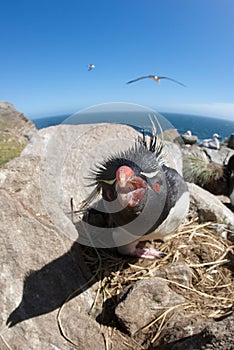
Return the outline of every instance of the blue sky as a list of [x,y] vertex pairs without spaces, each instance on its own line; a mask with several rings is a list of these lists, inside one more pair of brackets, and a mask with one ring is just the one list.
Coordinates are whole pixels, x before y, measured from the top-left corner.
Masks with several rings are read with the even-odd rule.
[[[234,0],[72,0],[6,0],[1,3],[0,39],[1,46],[0,61],[0,100],[10,102],[28,117],[71,113],[96,104],[111,102],[127,102],[140,104],[160,111],[199,114],[223,118],[234,119]],[[147,79],[126,86],[126,82],[139,76],[149,74],[164,75],[183,82],[186,88],[163,79],[159,84]],[[97,67],[88,73],[87,67],[88,63],[94,63]]]

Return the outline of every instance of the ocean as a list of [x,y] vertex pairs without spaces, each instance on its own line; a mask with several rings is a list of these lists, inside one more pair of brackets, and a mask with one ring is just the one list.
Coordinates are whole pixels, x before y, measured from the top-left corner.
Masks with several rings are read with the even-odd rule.
[[[234,131],[234,121],[214,118],[196,115],[172,113],[162,113],[158,114],[163,118],[159,117],[160,125],[162,125],[163,130],[170,128],[172,126],[181,134],[189,130],[193,133],[192,134],[197,136],[199,140],[211,138],[214,133],[219,133],[221,141],[226,140]],[[118,116],[114,115],[102,113],[96,114],[95,116],[89,117],[82,115],[77,118],[77,114],[75,119],[68,114],[32,119],[37,129],[40,129],[56,125],[63,123],[68,124],[75,124],[92,123],[109,122],[122,123],[130,125],[136,128],[137,130],[142,129],[150,129],[150,124],[148,116],[142,116],[141,112],[136,112],[133,114],[123,113],[118,113]]]

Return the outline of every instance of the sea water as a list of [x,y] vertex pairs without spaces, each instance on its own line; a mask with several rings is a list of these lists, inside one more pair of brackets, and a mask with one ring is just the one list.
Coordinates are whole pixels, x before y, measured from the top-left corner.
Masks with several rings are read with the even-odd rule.
[[[163,129],[167,129],[171,125],[181,134],[189,130],[201,140],[212,137],[214,133],[218,133],[222,141],[228,138],[234,131],[234,120],[228,120],[196,115],[172,113],[160,112],[160,114],[163,118],[159,120],[163,127]],[[142,116],[140,112],[132,114],[124,112],[123,113],[113,114],[110,113],[106,114],[96,114],[87,118],[86,116],[77,114],[75,119],[70,115],[68,114],[32,119],[38,130],[47,127],[57,125],[62,123],[69,124],[98,123],[105,122],[124,123],[136,127],[137,130],[142,129],[149,129],[151,125],[149,120],[148,115]],[[164,121],[168,121],[168,124]]]

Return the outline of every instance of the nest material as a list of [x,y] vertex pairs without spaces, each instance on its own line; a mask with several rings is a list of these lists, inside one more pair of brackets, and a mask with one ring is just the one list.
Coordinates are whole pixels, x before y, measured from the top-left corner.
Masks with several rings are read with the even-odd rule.
[[[101,249],[97,251],[89,247],[84,248],[84,255],[87,263],[92,271],[98,271],[98,277],[100,281],[100,294],[104,291],[106,296],[113,297],[119,294],[128,286],[141,279],[152,278],[157,270],[162,271],[169,263],[173,263],[181,261],[186,263],[190,267],[193,277],[191,287],[184,286],[172,281],[168,281],[173,285],[170,287],[176,286],[177,292],[191,300],[201,303],[201,313],[211,318],[214,310],[217,317],[223,316],[226,310],[230,308],[230,302],[234,300],[234,286],[232,278],[231,256],[234,251],[234,247],[227,241],[217,235],[214,225],[210,223],[198,224],[193,222],[183,226],[183,227],[165,243],[157,244],[157,249],[167,254],[163,259],[148,260],[144,259],[139,259],[137,263],[130,263],[135,258],[125,258],[113,253],[108,250]],[[211,305],[211,309],[205,308],[203,304],[212,299],[217,301]]]
[[[218,319],[228,315],[232,312],[234,297],[234,287],[233,276],[234,272],[233,259],[234,246],[228,241],[218,236],[216,225],[211,223],[199,224],[194,220],[184,223],[180,228],[167,242],[163,243],[157,242],[153,243],[158,249],[166,254],[163,259],[150,260],[121,257],[114,251],[110,249],[96,249],[89,247],[83,247],[83,252],[85,260],[91,271],[95,271],[95,275],[99,281],[99,286],[94,303],[90,311],[95,317],[102,312],[102,324],[105,324],[105,314],[108,319],[106,323],[110,328],[110,321],[114,316],[114,310],[117,304],[118,298],[125,289],[133,285],[139,280],[151,278],[171,264],[178,262],[184,262],[188,265],[193,277],[189,287],[172,280],[164,279],[169,283],[170,287],[183,296],[187,301],[186,303],[162,310],[162,315],[138,331],[140,332],[148,330],[151,335],[150,343],[152,343],[159,338],[161,333],[168,321],[178,309],[179,306],[188,312],[195,313],[199,313],[201,317]],[[108,304],[108,300],[116,301],[111,306],[111,302],[108,308],[110,315],[103,312],[104,305]],[[115,328],[115,324],[113,320],[113,330]],[[154,330],[152,333],[152,326],[154,326]]]

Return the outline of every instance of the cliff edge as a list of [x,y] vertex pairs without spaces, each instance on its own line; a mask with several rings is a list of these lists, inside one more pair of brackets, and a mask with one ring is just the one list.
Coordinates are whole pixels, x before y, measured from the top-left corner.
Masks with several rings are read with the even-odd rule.
[[20,155],[21,151],[23,150],[27,143],[27,134],[31,131],[35,131],[36,129],[35,125],[22,113],[16,110],[12,103],[0,101],[0,166],[1,166],[10,160]]

